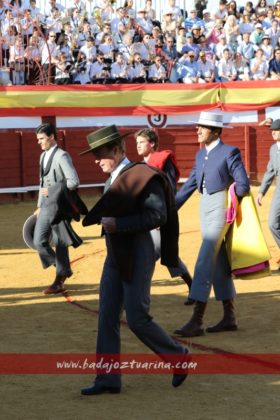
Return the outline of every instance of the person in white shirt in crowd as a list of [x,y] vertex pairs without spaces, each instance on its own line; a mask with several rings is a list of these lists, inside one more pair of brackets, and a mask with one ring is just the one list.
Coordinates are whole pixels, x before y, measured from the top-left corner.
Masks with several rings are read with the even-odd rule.
[[203,28],[204,28],[204,24],[203,20],[198,17],[196,8],[195,7],[190,10],[190,16],[185,19],[184,25],[186,30],[189,31],[190,31],[193,26],[194,25],[196,24]]
[[255,28],[254,26],[254,22],[252,21],[250,13],[248,11],[244,11],[244,13],[240,16],[239,27],[239,31],[242,36],[245,32],[249,33],[251,33],[253,32]]
[[[176,21],[176,26],[179,27],[182,25],[183,16],[180,8],[177,4],[176,6],[176,0],[168,0],[167,3],[167,9],[171,12],[172,12],[173,17]],[[165,11],[164,9],[162,12],[162,16],[165,12]]]
[[11,10],[7,9],[4,12],[4,17],[1,22],[1,32],[2,36],[4,36],[8,34],[8,28],[12,26],[16,26],[17,31],[19,26],[15,25],[14,16],[13,18],[12,14]]
[[126,33],[123,38],[123,42],[117,46],[118,50],[118,51],[122,53],[126,62],[126,63],[131,64],[133,60],[134,54],[134,50],[133,37],[128,33]]
[[147,74],[146,72],[146,68],[141,61],[141,57],[139,53],[135,53],[133,57],[133,60],[131,65],[129,66],[128,71],[128,78],[130,83],[146,83]]
[[86,44],[84,45],[80,48],[80,52],[82,52],[85,54],[87,61],[87,62],[92,63],[96,60],[97,50],[95,44],[94,46],[95,41],[93,37],[91,36],[90,35],[87,39]]
[[62,32],[57,41],[57,55],[59,55],[59,53],[64,53],[66,57],[66,61],[72,63],[73,63],[74,60],[71,46],[70,45],[70,41],[68,36],[66,33]]
[[260,23],[256,23],[258,24],[255,24],[255,30],[251,33],[250,37],[250,41],[254,44],[258,46],[261,44],[262,38],[264,34],[264,31],[262,25]]
[[31,0],[26,4],[25,8],[28,9],[30,9],[30,12],[32,19],[37,21],[38,22],[42,22],[43,20],[43,14],[40,8],[40,7],[37,6],[36,0]]
[[15,85],[24,85],[25,83],[25,50],[24,46],[23,39],[19,34],[15,39],[15,44],[10,46],[9,63],[10,67],[12,70],[12,83]]
[[182,56],[179,60],[176,69],[177,67],[177,72],[179,80],[180,80],[184,83],[188,84],[197,83],[205,83],[204,79],[200,77],[200,73],[198,64],[196,60],[195,55],[193,51],[190,51]]
[[111,26],[110,22],[104,22],[104,24],[102,29],[103,30],[96,34],[95,39],[95,45],[98,46],[103,42],[104,36],[109,34],[110,35],[112,36],[111,30]]
[[265,35],[266,34],[270,37],[271,41],[271,45],[275,48],[278,39],[280,35],[280,20],[278,23],[277,19],[274,19],[270,28],[265,31]]
[[79,31],[80,19],[80,13],[78,9],[74,8],[75,9],[72,9],[70,17],[70,24],[73,32],[77,33]]
[[[55,75],[55,67],[57,60],[57,45],[55,41],[56,40],[56,36],[55,32],[51,31],[48,35],[48,37],[47,41],[44,45],[42,51],[41,60],[42,66],[42,70],[43,84],[48,83],[52,83],[54,79]],[[50,68],[50,76],[49,73],[49,66]]]
[[125,13],[125,11],[123,7],[120,7],[116,9],[116,15],[111,21],[111,32],[114,36],[118,31],[118,26],[120,22],[124,23],[125,27],[126,26],[128,22],[128,18],[126,18]]
[[198,65],[198,69],[200,76],[206,83],[210,83],[215,81],[215,79],[214,62],[211,60],[206,58],[206,55],[204,51],[199,52],[199,59],[197,63]]
[[264,58],[269,62],[270,59],[274,57],[273,56],[274,49],[271,44],[270,39],[270,37],[266,34],[263,35],[262,41],[259,47],[263,50],[264,54]]
[[233,54],[233,51],[226,41],[226,36],[223,34],[221,34],[219,38],[219,42],[215,45],[213,49],[216,57],[216,59],[221,60],[223,57],[223,53],[226,48],[230,51],[231,54]]
[[20,22],[21,24],[21,34],[22,34],[25,46],[29,45],[28,44],[28,40],[32,34],[34,29],[34,24],[30,9],[24,9],[24,15]]
[[118,26],[118,30],[113,36],[113,42],[115,49],[119,49],[122,44],[124,43],[124,39],[126,35],[127,34],[128,34],[133,38],[135,31],[134,29],[128,29],[128,28],[123,22],[119,22]]
[[258,21],[255,23],[260,23],[262,26],[264,31],[268,29],[272,25],[267,21],[265,20],[266,16],[266,13],[261,13],[256,16],[257,20]]
[[266,80],[268,76],[268,64],[264,56],[263,50],[260,47],[256,52],[255,56],[256,57],[251,60],[250,64],[250,68],[253,80]]
[[39,82],[39,78],[41,63],[41,50],[39,49],[39,45],[38,38],[35,36],[31,36],[28,41],[28,45],[25,49],[25,53],[24,55],[26,63],[26,83],[29,85],[36,84]]
[[81,51],[78,55],[77,60],[74,66],[74,70],[72,73],[73,80],[73,84],[83,84],[81,85],[90,84],[91,82],[90,73],[90,69],[92,65],[88,62],[87,61],[85,54]]
[[67,60],[67,56],[64,52],[60,52],[57,57],[57,60],[55,70],[55,76],[54,83],[57,85],[63,85],[70,84],[71,82],[70,72],[72,68],[72,64],[68,61]]
[[156,56],[154,60],[154,64],[153,64],[149,66],[148,75],[148,82],[151,83],[165,83],[167,80],[167,73],[165,68],[162,63],[162,57],[158,55],[159,56]]
[[148,15],[146,10],[144,9],[146,8],[139,8],[137,12],[137,16],[136,21],[139,26],[143,29],[145,33],[151,33],[153,28],[153,23],[149,16]]
[[136,10],[133,8],[134,4],[133,0],[126,0],[123,5],[123,8],[124,6],[126,12],[126,16],[127,16],[131,19],[136,19]]
[[105,58],[103,53],[102,52],[98,52],[97,54],[96,61],[90,65],[89,74],[90,80],[91,80],[93,84],[98,84],[111,83],[110,74],[110,73],[106,64],[105,63]]
[[186,43],[186,32],[185,28],[181,26],[182,27],[178,28],[176,39],[176,48],[177,52],[181,57],[182,53],[182,49],[183,47]]
[[118,52],[116,55],[116,61],[112,64],[110,73],[111,77],[115,82],[116,84],[127,83],[128,81],[128,68],[122,53]]
[[59,11],[62,17],[64,14],[65,8],[61,3],[61,2],[54,0],[46,0],[48,1],[44,2],[44,8],[41,7],[41,9],[46,17],[51,16],[51,11],[54,7],[58,8]]
[[172,10],[166,9],[164,12],[162,19],[161,25],[162,33],[173,37],[176,38],[177,22],[173,14]]
[[226,21],[224,27],[224,31],[226,38],[226,42],[229,47],[234,51],[236,51],[238,44],[238,38],[240,34],[238,22],[235,16],[233,15],[229,15],[226,19]]
[[274,19],[274,12],[273,8],[269,8],[266,16],[264,19],[264,25],[263,25],[265,29],[265,30],[271,28],[272,24],[272,22]]
[[92,36],[91,26],[89,22],[88,21],[84,21],[82,25],[82,29],[79,30],[77,38],[77,45],[79,49],[84,45],[86,44],[86,41],[88,37]]
[[[100,1],[96,1],[96,6],[100,8],[101,10],[101,18],[103,22],[107,21],[111,21],[114,15],[114,9],[110,0],[98,0]],[[87,3],[90,7],[91,3],[90,0],[89,2],[88,0]]]
[[[73,0],[69,2],[70,3],[69,6],[68,5],[66,6],[73,9],[77,9],[79,12],[79,13],[83,15],[84,14],[86,10],[86,6],[87,0],[86,1],[80,0]],[[66,2],[68,3],[68,1]]]
[[138,52],[141,56],[141,60],[145,63],[149,64],[154,58],[156,54],[155,47],[155,46],[151,39],[151,35],[149,34],[144,34],[142,41],[142,42],[136,44],[135,47],[135,52]]
[[213,10],[212,15],[212,19],[216,20],[219,19],[223,20],[225,22],[228,15],[227,4],[227,0],[220,0],[217,8]]
[[112,63],[114,58],[114,48],[112,35],[108,34],[106,34],[105,36],[104,34],[104,39],[102,43],[98,46],[98,51],[103,53],[104,54],[105,62],[110,63]]
[[238,52],[243,56],[245,60],[249,63],[252,58],[254,58],[255,54],[255,46],[250,40],[250,33],[248,32],[244,32],[241,40],[237,49]]
[[62,20],[60,12],[58,8],[57,7],[53,7],[51,10],[51,12],[50,16],[47,17],[45,21],[44,26],[49,33],[50,30],[56,33],[56,39],[58,39],[62,29]]
[[237,78],[237,71],[235,67],[234,63],[231,57],[232,53],[230,52],[229,48],[225,48],[223,52],[223,56],[219,62],[218,65],[218,75],[221,81],[222,82],[226,82],[235,81]]
[[237,73],[237,80],[248,81],[251,79],[250,74],[250,69],[249,65],[247,61],[241,54],[238,50],[237,51],[234,56],[234,65],[236,69]]
[[210,10],[206,9],[205,8],[202,12],[203,16],[203,20],[204,34],[206,37],[210,34],[213,29],[215,25],[215,21],[211,18],[211,15]]

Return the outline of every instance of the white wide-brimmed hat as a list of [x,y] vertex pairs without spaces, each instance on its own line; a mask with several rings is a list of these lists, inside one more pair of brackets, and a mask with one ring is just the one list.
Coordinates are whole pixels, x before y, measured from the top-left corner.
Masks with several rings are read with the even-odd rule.
[[228,128],[233,128],[233,127],[223,123],[223,115],[221,114],[217,114],[210,112],[201,112],[198,121],[191,121],[194,123],[198,125],[209,126],[209,127]]

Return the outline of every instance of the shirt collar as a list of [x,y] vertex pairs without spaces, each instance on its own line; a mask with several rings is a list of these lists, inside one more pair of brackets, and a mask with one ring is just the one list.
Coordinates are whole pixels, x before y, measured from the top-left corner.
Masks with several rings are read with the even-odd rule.
[[215,140],[208,145],[205,145],[205,147],[207,154],[217,146],[220,142],[220,138],[217,138],[219,139]]
[[126,157],[124,157],[124,158],[112,172],[111,175],[111,184],[112,184],[121,171],[126,165],[130,163],[129,159]]

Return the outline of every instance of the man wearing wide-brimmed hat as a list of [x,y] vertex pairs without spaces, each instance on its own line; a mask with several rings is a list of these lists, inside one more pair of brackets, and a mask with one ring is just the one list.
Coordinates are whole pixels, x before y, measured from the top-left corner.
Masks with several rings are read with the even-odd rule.
[[[271,232],[279,248],[280,248],[280,181],[279,177],[280,169],[280,119],[275,119],[271,124],[269,128],[272,132],[272,139],[274,140],[274,144],[270,147],[269,160],[266,171],[264,175],[260,186],[259,191],[257,198],[257,202],[261,207],[263,197],[264,197],[275,178],[276,178],[276,185],[271,204],[270,209],[268,223]],[[278,261],[279,269],[280,267],[280,258]]]
[[[162,236],[161,263],[178,266],[178,218],[173,194],[169,183],[162,173],[144,163],[132,163],[126,158],[123,137],[114,125],[100,129],[86,136],[90,147],[82,153],[91,153],[103,172],[110,175],[105,185],[105,192],[83,221],[83,225],[87,226],[92,224],[101,223],[106,239],[107,253],[100,284],[100,304],[96,352],[98,356],[111,355],[115,361],[119,360],[120,346],[120,320],[122,308],[125,308],[127,321],[130,328],[139,339],[153,351],[164,358],[168,354],[181,360],[185,358],[187,350],[165,333],[153,320],[149,314],[150,286],[155,264],[155,252],[150,230],[160,226]],[[121,389],[121,376],[119,371],[110,374],[99,370],[93,385],[81,390],[83,395],[94,395],[106,392],[119,393]],[[178,372],[173,375],[172,385],[178,387],[185,379],[187,374]]]
[[224,316],[222,320],[215,325],[207,328],[207,332],[233,331],[237,329],[237,324],[235,316],[233,302],[235,295],[235,290],[226,251],[224,238],[229,226],[226,222],[227,197],[229,185],[235,182],[235,193],[240,199],[249,192],[249,181],[241,157],[239,149],[223,143],[220,137],[224,125],[223,120],[223,115],[209,112],[202,112],[197,123],[198,142],[205,146],[198,151],[195,158],[195,164],[188,179],[176,195],[176,202],[178,209],[188,200],[195,190],[200,191],[200,217],[202,236],[202,241],[194,271],[193,282],[191,287],[190,298],[196,301],[193,314],[189,322],[174,332],[185,337],[199,336],[204,334],[203,317],[213,284],[216,299],[223,302]]

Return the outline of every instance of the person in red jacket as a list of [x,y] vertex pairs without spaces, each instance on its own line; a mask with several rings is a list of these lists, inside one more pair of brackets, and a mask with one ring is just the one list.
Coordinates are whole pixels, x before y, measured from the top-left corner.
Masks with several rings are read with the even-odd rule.
[[[143,159],[147,164],[163,171],[166,175],[172,187],[175,196],[177,189],[177,184],[180,174],[174,153],[170,150],[165,150],[159,151],[159,139],[157,134],[154,130],[147,128],[139,130],[135,134],[137,151],[138,155],[143,157]],[[167,267],[172,278],[179,276],[184,280],[190,290],[192,282],[191,276],[186,266],[180,258],[178,267]],[[157,228],[151,231],[151,232],[156,252],[157,259],[160,258],[160,232]],[[186,305],[190,305],[194,303],[194,301],[188,297],[184,303]]]

